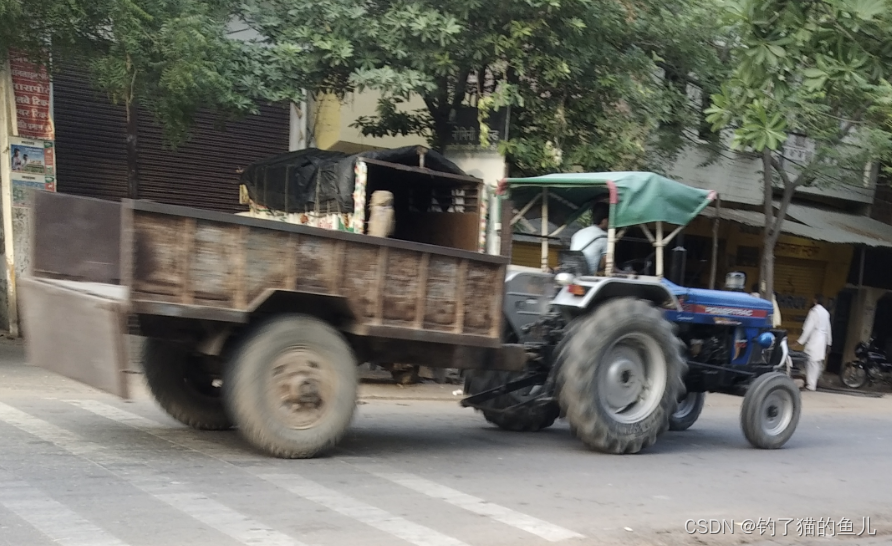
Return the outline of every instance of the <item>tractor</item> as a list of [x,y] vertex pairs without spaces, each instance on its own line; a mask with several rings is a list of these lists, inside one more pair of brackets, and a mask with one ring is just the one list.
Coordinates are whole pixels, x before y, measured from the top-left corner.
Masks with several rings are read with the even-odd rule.
[[[504,302],[504,343],[522,345],[529,356],[524,372],[473,370],[465,378],[463,406],[480,410],[488,421],[506,430],[535,431],[549,427],[559,418],[567,419],[571,432],[592,450],[619,454],[636,453],[653,445],[664,432],[685,430],[695,423],[703,408],[706,393],[725,393],[744,397],[739,418],[745,438],[758,449],[780,449],[794,433],[802,410],[799,389],[784,370],[789,352],[785,331],[772,329],[773,303],[743,292],[743,285],[725,290],[686,288],[664,277],[663,248],[716,199],[715,192],[694,188],[654,173],[640,172],[558,174],[502,180],[499,187],[504,248],[517,225],[537,202],[541,207],[542,269],[511,266],[506,279]],[[604,271],[592,272],[580,251],[561,251],[558,268],[548,268],[549,242],[603,199],[610,203]],[[648,257],[615,265],[616,246],[634,227],[642,231],[654,250]],[[565,223],[554,231],[549,228],[549,215]],[[664,237],[664,225],[676,226]],[[715,278],[715,249],[711,277]]]

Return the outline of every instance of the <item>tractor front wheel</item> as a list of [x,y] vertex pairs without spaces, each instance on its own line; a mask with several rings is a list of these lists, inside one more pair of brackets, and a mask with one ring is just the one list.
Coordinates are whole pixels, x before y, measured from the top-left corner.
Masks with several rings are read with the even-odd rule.
[[705,401],[705,393],[701,392],[689,392],[686,396],[679,401],[677,411],[671,415],[669,429],[672,431],[684,431],[691,427],[698,419],[702,411]]
[[753,446],[764,449],[776,449],[782,447],[793,434],[797,426],[801,410],[801,400],[799,390],[791,378],[781,372],[772,372],[758,377],[752,382],[745,395],[741,410],[741,424],[745,437]]

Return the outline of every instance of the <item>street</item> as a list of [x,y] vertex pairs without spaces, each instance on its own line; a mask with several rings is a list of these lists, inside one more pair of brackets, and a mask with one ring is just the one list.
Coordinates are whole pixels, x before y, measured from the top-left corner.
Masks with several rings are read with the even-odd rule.
[[[256,545],[328,546],[343,545],[489,546],[567,544],[828,544],[881,544],[892,532],[892,496],[887,465],[892,447],[892,399],[803,392],[803,412],[797,432],[782,451],[760,451],[749,447],[739,428],[740,399],[709,394],[702,418],[687,432],[665,434],[655,447],[637,455],[611,456],[589,452],[570,435],[565,421],[537,434],[507,433],[487,424],[478,413],[458,406],[457,385],[424,384],[406,387],[365,383],[354,426],[332,455],[312,460],[278,460],[253,453],[234,432],[210,433],[189,430],[165,415],[141,386],[141,376],[133,375],[136,397],[129,403],[25,364],[20,342],[2,341],[0,353],[0,544],[17,546]],[[867,517],[873,537],[816,538],[835,534],[844,517],[853,522],[852,534],[861,532]],[[752,526],[762,518],[761,531]]]

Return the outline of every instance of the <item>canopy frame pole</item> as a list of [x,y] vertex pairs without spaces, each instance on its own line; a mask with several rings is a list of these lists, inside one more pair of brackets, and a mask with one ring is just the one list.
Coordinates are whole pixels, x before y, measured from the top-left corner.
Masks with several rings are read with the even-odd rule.
[[656,250],[656,276],[662,278],[663,276],[663,268],[664,264],[663,261],[663,249],[664,245],[663,236],[663,226],[661,220],[656,223],[656,239],[653,244]]
[[516,213],[514,217],[512,218],[511,223],[513,225],[523,217],[536,203],[540,199],[541,195],[537,195],[526,204],[520,211]]
[[863,282],[865,265],[865,261],[866,245],[862,245],[860,251],[860,262],[858,282],[859,289],[863,287]]
[[608,277],[612,276],[614,265],[614,254],[616,242],[616,231],[615,227],[609,227],[607,233],[608,233],[607,250],[605,257],[605,276]]
[[712,253],[710,269],[710,275],[709,288],[714,291],[715,288],[717,270],[718,248],[718,237],[721,207],[721,203],[720,196],[716,195],[715,206],[715,216],[712,228]]
[[565,229],[568,227],[569,223],[566,223],[559,227],[548,236],[552,237],[555,237]]
[[541,235],[543,236],[541,244],[541,265],[542,271],[547,273],[549,269],[548,263],[549,253],[548,226],[548,190],[543,187],[541,195]]
[[655,239],[653,235],[648,228],[646,224],[640,224],[640,226],[643,232],[648,239],[651,243],[655,243]]
[[663,240],[663,244],[664,246],[669,244],[686,226],[679,226],[667,237]]

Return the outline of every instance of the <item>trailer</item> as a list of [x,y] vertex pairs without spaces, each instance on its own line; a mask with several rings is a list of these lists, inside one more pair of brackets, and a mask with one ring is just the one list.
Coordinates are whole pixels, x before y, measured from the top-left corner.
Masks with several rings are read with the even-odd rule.
[[[174,418],[199,430],[222,430],[235,427],[253,446],[270,455],[288,458],[311,458],[337,444],[353,418],[358,386],[358,364],[366,362],[420,363],[435,368],[523,371],[527,357],[522,345],[502,343],[503,287],[509,259],[478,251],[483,183],[475,178],[376,161],[376,188],[403,192],[423,184],[465,189],[466,205],[459,213],[413,209],[397,213],[398,238],[374,237],[361,232],[342,231],[144,201],[125,200],[119,203],[45,192],[33,194],[32,254],[29,275],[19,281],[28,362],[124,398],[129,397],[127,334],[145,337],[142,364],[148,386],[158,403]],[[365,212],[367,198],[362,194],[356,210]]]

